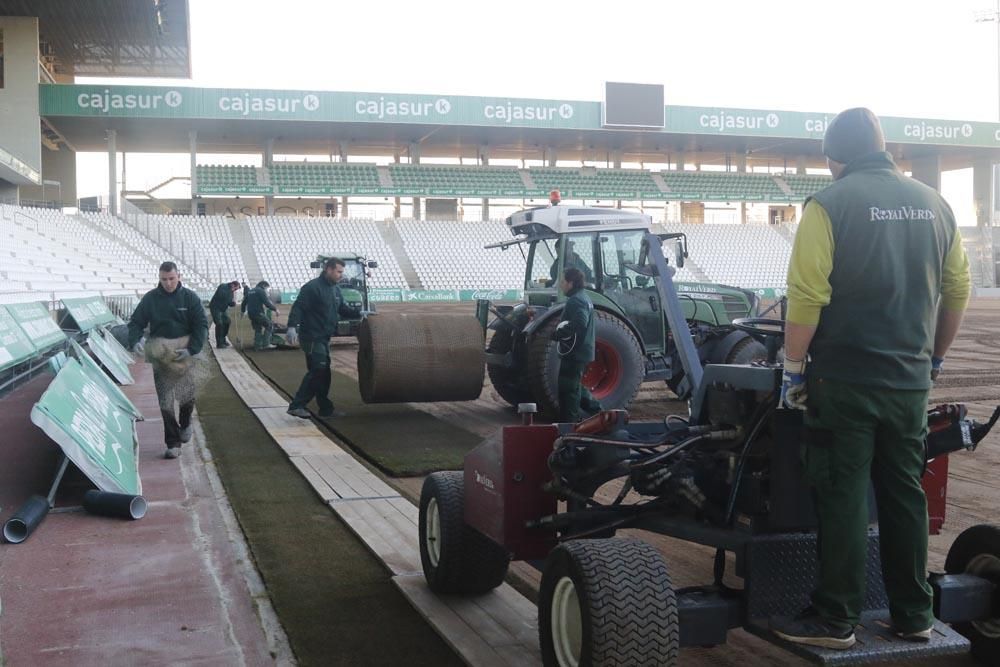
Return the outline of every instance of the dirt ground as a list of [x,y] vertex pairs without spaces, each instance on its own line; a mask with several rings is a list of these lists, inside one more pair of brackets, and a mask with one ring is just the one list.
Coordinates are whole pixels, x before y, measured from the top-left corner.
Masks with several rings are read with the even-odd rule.
[[[932,404],[944,402],[965,402],[972,417],[984,420],[1000,402],[1000,299],[976,299],[971,303],[957,341],[948,355],[944,370],[931,395]],[[942,534],[930,537],[930,568],[941,571],[949,547],[957,535],[967,527],[981,523],[996,522],[1000,496],[997,474],[1000,470],[1000,428],[996,428],[974,453],[961,452],[951,455],[947,515]],[[712,649],[686,649],[682,655],[684,665],[746,666],[748,653],[753,655],[752,664],[784,666],[808,664],[741,630],[730,632],[728,644]],[[517,422],[512,409],[496,395],[487,381],[479,400],[460,403],[412,404],[433,415],[456,423],[485,437],[504,425]],[[641,537],[656,545],[666,555],[676,587],[711,582],[713,550],[642,532]],[[685,413],[685,408],[662,383],[644,384],[630,411],[633,420],[659,420],[669,414]],[[379,309],[384,312],[419,310],[425,312],[457,313],[474,311],[473,304],[383,304]],[[334,365],[342,372],[356,376],[356,343],[346,339],[335,344]],[[523,564],[514,564],[512,571],[526,592],[537,585],[539,577],[537,570]],[[422,477],[388,480],[412,498],[418,497]],[[908,665],[973,665],[972,659],[944,658],[917,662],[909,661]],[[739,580],[726,581],[738,586]]]

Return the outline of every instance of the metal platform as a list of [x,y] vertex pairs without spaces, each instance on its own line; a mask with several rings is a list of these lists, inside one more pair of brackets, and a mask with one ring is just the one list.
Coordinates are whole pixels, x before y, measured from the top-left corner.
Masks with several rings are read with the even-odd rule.
[[971,648],[968,640],[943,623],[936,622],[930,643],[918,643],[901,640],[889,631],[890,622],[888,610],[879,610],[864,613],[860,624],[855,629],[857,643],[849,650],[837,650],[811,647],[784,641],[770,631],[766,619],[756,619],[745,627],[748,631],[774,644],[816,664],[832,666],[870,664],[888,661],[900,661],[937,656],[966,654]]

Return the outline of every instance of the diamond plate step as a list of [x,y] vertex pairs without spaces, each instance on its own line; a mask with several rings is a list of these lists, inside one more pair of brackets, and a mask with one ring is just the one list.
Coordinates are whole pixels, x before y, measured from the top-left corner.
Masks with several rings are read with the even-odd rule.
[[858,642],[849,650],[836,650],[805,646],[784,641],[769,631],[766,619],[757,619],[745,626],[748,631],[774,644],[816,664],[832,666],[870,664],[886,661],[902,661],[937,656],[966,654],[970,648],[969,641],[946,624],[937,621],[933,631],[931,641],[927,643],[917,643],[905,641],[894,636],[889,630],[890,623],[888,609],[863,613],[861,623],[854,631]]

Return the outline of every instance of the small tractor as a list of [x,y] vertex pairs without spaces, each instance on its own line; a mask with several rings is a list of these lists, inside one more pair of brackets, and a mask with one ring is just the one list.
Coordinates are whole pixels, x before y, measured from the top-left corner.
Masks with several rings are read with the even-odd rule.
[[[811,488],[805,482],[800,461],[802,412],[779,407],[783,320],[738,317],[727,324],[762,345],[764,359],[731,363],[707,363],[696,343],[700,325],[690,323],[693,305],[675,287],[659,236],[643,232],[622,268],[598,269],[596,277],[627,274],[633,284],[602,288],[630,293],[644,276],[669,324],[672,353],[688,381],[688,414],[650,423],[630,423],[625,410],[606,410],[577,424],[531,424],[532,405],[523,405],[524,424],[508,426],[465,456],[463,471],[433,473],[424,480],[419,507],[419,542],[424,575],[431,589],[440,594],[480,595],[503,583],[511,559],[526,561],[542,569],[537,622],[543,660],[546,666],[678,665],[680,647],[708,647],[726,643],[728,630],[739,627],[818,664],[841,665],[969,653],[990,667],[1000,666],[1000,526],[984,524],[968,528],[951,545],[943,572],[929,574],[937,620],[929,643],[906,642],[891,632],[886,594],[879,563],[879,534],[874,510],[868,531],[867,596],[855,647],[841,651],[785,643],[769,631],[768,618],[777,615],[795,615],[806,607],[817,576],[816,519]],[[948,453],[974,449],[998,420],[1000,407],[985,424],[970,420],[963,405],[949,404],[929,411],[924,485],[932,501],[946,498]],[[622,528],[655,533],[715,549],[711,580],[701,585],[675,589],[664,553],[634,536],[615,537]],[[591,242],[604,245],[600,238],[617,232],[595,231]],[[728,555],[736,564],[727,578]]]
[[[343,277],[339,283],[344,300],[348,306],[359,309],[364,313],[375,312],[374,305],[370,302],[368,280],[371,275],[370,270],[378,268],[378,263],[355,253],[345,253],[341,254],[332,253],[317,256],[316,260],[310,263],[310,268],[321,269],[325,261],[331,257],[336,257],[345,262]],[[362,317],[355,319],[345,319],[339,321],[336,337],[353,337],[357,335]]]
[[[564,269],[574,266],[584,272],[588,294],[594,303],[596,320],[596,357],[584,373],[584,383],[605,408],[623,408],[632,401],[644,381],[664,381],[682,400],[689,397],[693,388],[681,364],[674,330],[668,324],[662,299],[652,279],[636,270],[641,246],[652,225],[649,215],[613,209],[556,206],[522,210],[506,220],[516,238],[486,247],[506,250],[517,245],[526,256],[524,302],[515,306],[495,305],[486,299],[477,301],[477,317],[493,334],[486,347],[488,376],[498,395],[513,406],[533,401],[544,415],[552,417],[558,414],[557,374],[560,356],[549,338],[559,322],[565,299],[557,286]],[[693,339],[701,363],[744,363],[764,356],[764,347],[753,336],[732,326],[733,319],[755,315],[759,305],[754,292],[722,285],[699,283],[678,283],[676,287],[684,314],[682,327]],[[659,239],[674,243],[677,267],[682,267],[688,250],[685,234],[663,234]]]

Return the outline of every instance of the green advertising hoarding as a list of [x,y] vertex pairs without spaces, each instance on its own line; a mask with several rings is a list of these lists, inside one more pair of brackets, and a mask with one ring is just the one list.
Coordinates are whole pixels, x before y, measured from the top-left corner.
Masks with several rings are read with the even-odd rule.
[[107,491],[137,495],[141,494],[141,482],[138,474],[136,453],[137,443],[133,416],[121,408],[104,389],[101,383],[88,376],[77,359],[70,359],[62,368],[31,411],[31,420],[59,445],[67,456],[98,488]]
[[99,296],[78,298],[61,300],[67,312],[77,324],[77,331],[87,332],[94,328],[115,322],[116,317],[108,308],[103,299]]
[[[457,126],[518,127],[564,130],[602,130],[601,103],[592,101],[379,93],[212,88],[43,84],[38,87],[41,116],[108,117],[166,119],[257,120],[413,124]],[[821,139],[834,113],[665,105],[665,128],[644,132],[805,139]],[[988,147],[1000,147],[1000,123],[893,117],[881,117],[887,141],[896,143]],[[269,186],[245,186],[245,194],[272,194]],[[278,193],[307,194],[286,187]],[[214,186],[198,188],[208,195]]]
[[6,309],[0,307],[0,371],[25,362],[37,354],[35,346]]
[[107,346],[113,351],[116,356],[126,367],[132,364],[135,360],[131,353],[127,350],[122,345],[111,333],[107,327],[101,327],[99,330]]
[[26,336],[35,347],[37,351],[42,352],[49,348],[66,340],[66,336],[53,319],[45,306],[41,303],[31,302],[32,303],[9,304],[4,307]]
[[84,372],[103,387],[107,394],[113,398],[121,408],[133,415],[138,420],[145,420],[142,414],[94,359],[75,341],[71,340],[70,345],[75,357],[80,363]]
[[99,331],[91,331],[87,337],[87,346],[101,363],[111,374],[119,384],[126,385],[135,384],[128,367],[106,341]]

